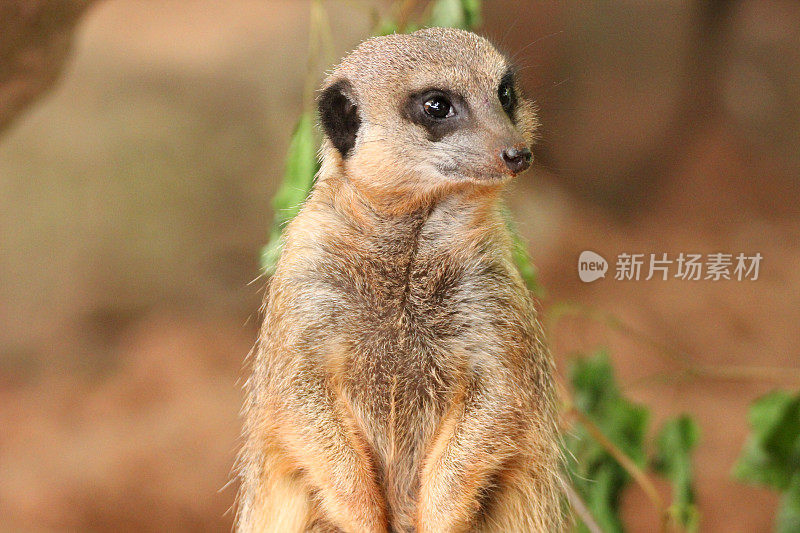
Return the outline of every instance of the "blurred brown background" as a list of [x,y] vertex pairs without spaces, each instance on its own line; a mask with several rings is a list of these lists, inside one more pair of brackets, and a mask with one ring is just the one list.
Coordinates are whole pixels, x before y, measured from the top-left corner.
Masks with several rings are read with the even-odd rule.
[[[227,531],[236,486],[227,484],[237,445],[243,361],[254,340],[261,298],[258,259],[271,220],[270,199],[280,177],[291,126],[300,111],[308,45],[308,2],[297,0],[88,1],[9,0],[0,9],[0,531]],[[562,373],[573,351],[608,345],[627,393],[654,408],[656,422],[684,411],[696,415],[704,434],[695,460],[703,531],[770,531],[776,499],[769,491],[735,483],[728,475],[746,434],[746,407],[752,399],[776,386],[797,386],[800,372],[769,370],[800,367],[800,4],[795,1],[628,2],[580,3],[485,0],[484,33],[520,63],[528,94],[541,106],[542,140],[535,153],[540,166],[514,183],[510,201],[548,292],[543,307],[568,300],[595,306],[624,320],[637,334],[622,334],[587,319],[564,319],[554,326],[551,337]],[[760,253],[764,256],[758,281],[615,281],[612,276],[588,285],[578,281],[577,255],[588,248],[612,261],[620,253]],[[337,58],[370,33],[369,1],[327,1]],[[651,531],[656,520],[639,488],[626,493],[626,517],[632,531]],[[757,367],[754,371],[686,373],[663,356],[662,344],[703,368]]]

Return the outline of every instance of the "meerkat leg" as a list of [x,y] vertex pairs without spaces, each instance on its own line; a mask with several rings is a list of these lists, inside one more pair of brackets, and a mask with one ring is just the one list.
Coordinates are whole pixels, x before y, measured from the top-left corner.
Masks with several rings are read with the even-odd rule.
[[292,462],[284,450],[268,437],[266,442],[251,440],[246,447],[247,453],[243,454],[240,468],[242,483],[235,530],[239,533],[303,533],[313,517],[311,500],[308,489],[300,475],[296,464]]
[[[525,418],[512,415],[518,402],[497,390],[490,391],[477,384],[459,405],[450,412],[443,422],[423,466],[417,512],[417,533],[468,531],[476,523],[484,494],[492,485],[494,477],[502,472],[504,465],[515,456],[519,445],[519,438],[524,437]],[[513,509],[514,502],[510,499],[506,505]],[[519,530],[514,522],[510,530]]]
[[563,525],[557,467],[559,450],[540,450],[530,447],[519,454],[496,479],[496,485],[490,493],[491,500],[486,503],[482,516],[478,517],[475,530],[484,533],[504,533],[510,531],[519,531],[545,533],[558,533],[563,531]]
[[305,532],[312,515],[312,508],[307,489],[300,480],[295,477],[287,475],[278,468],[274,470],[267,470],[260,481],[256,490],[242,506],[242,511],[238,521],[237,528],[237,533],[301,533]]
[[287,390],[286,409],[281,417],[279,438],[283,447],[290,451],[293,460],[301,470],[310,490],[314,495],[321,515],[328,521],[346,531],[370,533],[383,533],[387,531],[386,512],[382,494],[375,478],[370,452],[350,413],[323,384],[322,379],[310,379],[301,384],[296,383]]
[[248,500],[242,502],[240,515],[238,518],[237,533],[343,533],[341,529],[322,517],[317,503],[313,500],[305,481],[284,453],[273,449],[264,454],[266,458],[261,469],[263,473],[259,475],[258,488],[249,492]]

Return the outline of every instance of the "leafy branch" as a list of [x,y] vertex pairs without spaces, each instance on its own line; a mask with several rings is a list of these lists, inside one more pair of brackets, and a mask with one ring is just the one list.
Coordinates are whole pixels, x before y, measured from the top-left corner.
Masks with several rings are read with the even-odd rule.
[[[621,494],[632,480],[640,486],[656,511],[662,531],[673,530],[696,531],[698,519],[692,487],[691,452],[696,444],[699,430],[693,421],[685,416],[665,422],[656,441],[657,453],[649,462],[646,444],[649,415],[647,407],[632,402],[623,396],[616,384],[612,367],[607,353],[601,350],[590,357],[581,357],[574,362],[570,374],[573,398],[563,397],[562,417],[566,420],[574,418],[577,422],[565,439],[569,474],[577,492],[583,496],[590,511],[604,532],[618,532],[624,530],[619,514]],[[664,475],[673,483],[673,504],[668,508],[645,470],[649,464]]]
[[780,533],[791,533],[800,531],[800,391],[794,394],[783,391],[775,391],[759,399],[750,406],[749,419],[752,432],[733,471],[735,477],[741,480],[766,486],[779,491],[782,495],[776,521],[775,532]]

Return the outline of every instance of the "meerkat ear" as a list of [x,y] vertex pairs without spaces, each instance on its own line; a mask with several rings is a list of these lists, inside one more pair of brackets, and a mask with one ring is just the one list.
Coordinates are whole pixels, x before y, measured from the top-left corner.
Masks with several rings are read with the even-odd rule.
[[345,80],[341,80],[324,89],[318,100],[318,106],[321,123],[325,133],[342,156],[346,158],[354,145],[361,122],[358,112],[358,108],[352,96],[352,88],[349,82]]

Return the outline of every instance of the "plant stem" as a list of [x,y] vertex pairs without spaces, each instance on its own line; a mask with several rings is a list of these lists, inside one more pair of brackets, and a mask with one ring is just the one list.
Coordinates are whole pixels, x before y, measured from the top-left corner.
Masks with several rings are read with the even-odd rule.
[[678,375],[688,378],[703,378],[737,380],[758,380],[784,382],[789,381],[800,381],[800,368],[790,368],[754,366],[697,366],[690,363],[693,359],[689,354],[662,343],[633,327],[611,314],[592,307],[581,304],[569,302],[563,302],[553,306],[548,314],[548,330],[553,331],[559,320],[566,316],[580,316],[600,323],[654,349],[657,354],[665,356],[669,360],[678,364],[682,367]]
[[587,430],[593,438],[611,454],[614,458],[643,489],[647,497],[656,509],[660,519],[661,531],[666,532],[669,519],[669,515],[660,496],[652,482],[640,467],[613,443],[591,419],[569,402],[564,411],[564,416],[574,416]]
[[591,514],[586,504],[568,481],[562,479],[562,487],[572,510],[579,517],[590,533],[604,533]]
[[400,5],[397,19],[398,31],[401,33],[405,31],[411,16],[419,4],[419,0],[404,0]]

